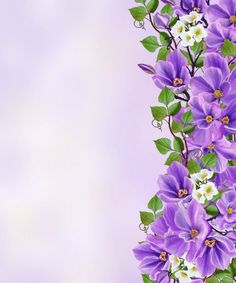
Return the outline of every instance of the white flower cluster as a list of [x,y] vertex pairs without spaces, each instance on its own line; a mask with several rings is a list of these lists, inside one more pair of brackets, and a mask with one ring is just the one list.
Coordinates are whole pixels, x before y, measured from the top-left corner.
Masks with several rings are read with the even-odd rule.
[[197,269],[195,264],[188,262],[185,260],[177,257],[173,255],[172,254],[169,258],[171,265],[171,271],[179,281],[179,283],[191,283],[192,281],[191,277],[200,277],[200,274]]
[[192,194],[192,197],[198,201],[200,203],[205,203],[206,200],[212,200],[213,197],[219,193],[214,183],[210,181],[209,181],[213,176],[214,173],[215,172],[204,169],[202,169],[199,173],[193,174],[191,176],[192,181],[194,182],[194,186]]
[[201,23],[197,23],[202,19],[203,14],[192,11],[190,14],[182,16],[176,23],[172,28],[171,32],[176,39],[180,37],[181,39],[181,45],[184,47],[193,46],[195,42],[200,42],[203,38],[207,37],[207,32]]

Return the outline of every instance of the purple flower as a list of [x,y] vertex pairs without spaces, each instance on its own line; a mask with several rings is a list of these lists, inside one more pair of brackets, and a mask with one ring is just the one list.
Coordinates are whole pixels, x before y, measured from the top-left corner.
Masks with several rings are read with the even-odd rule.
[[215,24],[213,24],[208,28],[207,33],[208,31],[208,35],[206,38],[206,42],[208,49],[208,51],[212,52],[213,51],[221,52],[221,47],[223,46],[225,39],[227,39],[234,43],[236,43],[236,36],[235,29],[229,28],[223,28],[219,25]]
[[232,259],[236,254],[235,252],[235,248],[234,244],[231,240],[226,237],[221,236],[209,235],[204,241],[201,247],[198,251],[196,257],[196,264],[197,268],[203,277],[208,276],[214,273],[217,268],[222,269],[226,269],[230,263]]
[[192,155],[196,154],[196,150],[200,149],[203,155],[204,154],[215,152],[217,155],[217,163],[215,169],[216,172],[224,172],[227,168],[228,159],[229,160],[236,160],[236,143],[232,143],[229,141],[224,137],[222,139],[216,140],[211,140],[204,138],[202,140],[202,136],[198,134],[198,130],[192,137],[188,139],[188,143],[190,151],[192,151]]
[[217,174],[215,180],[216,185],[222,189],[227,190],[229,187],[234,186],[236,185],[236,166],[229,166],[225,171],[220,174]]
[[154,22],[157,28],[162,29],[167,29],[169,25],[170,20],[170,16],[167,14],[161,15],[160,13],[156,13],[154,17]]
[[209,6],[209,7],[207,10],[207,14],[210,21],[213,22],[217,21],[218,22],[221,24],[226,27],[230,27],[231,26],[236,27],[236,4],[235,0],[225,0],[219,2],[219,5],[217,4]]
[[[204,65],[205,73],[201,76],[195,77],[191,79],[191,83],[190,83],[193,96],[203,96],[204,100],[208,102],[212,102],[214,101],[228,103],[235,99],[236,99],[235,93],[231,91],[231,83],[227,80],[230,72],[227,61],[217,53],[211,53],[206,55]],[[232,76],[230,80],[233,84],[234,77]]]
[[229,228],[233,226],[233,224],[236,224],[236,193],[234,189],[224,193],[221,199],[216,204],[219,210],[220,214],[221,215],[217,216],[215,223],[221,228],[219,229]]
[[190,77],[189,73],[186,67],[187,63],[187,61],[183,55],[177,50],[176,50],[172,52],[167,56],[167,61],[161,61],[163,60],[158,61],[157,65],[156,66],[156,73],[153,77],[154,82],[157,86],[158,87],[162,89],[166,86],[179,92],[183,91],[186,87],[187,84],[189,83]]
[[236,132],[236,110],[235,112],[236,106],[236,100],[235,100],[226,108],[225,108],[222,114],[221,118],[221,122],[223,123],[226,133],[231,133],[235,134]]
[[181,0],[183,1],[178,1],[178,3],[175,9],[176,14],[180,16],[184,14],[188,14],[193,11],[197,12],[198,13],[205,13],[206,11],[207,6],[205,0]]
[[208,140],[216,140],[222,137],[223,135],[223,126],[220,120],[222,114],[222,110],[220,106],[218,104],[214,103],[209,104],[202,98],[204,97],[193,97],[190,101],[190,107],[196,124],[199,129],[199,131],[202,130],[207,130]]
[[160,275],[161,271],[167,271],[169,268],[170,263],[169,262],[168,257],[169,259],[169,254],[159,246],[160,243],[157,238],[151,235],[150,234],[147,238],[147,242],[140,245],[133,250],[134,253],[137,260],[141,261],[139,267],[142,272],[146,274],[149,274],[151,279],[153,280],[157,280]]
[[160,176],[158,180],[159,188],[158,194],[161,199],[166,202],[176,202],[181,201],[185,199],[191,195],[192,189],[192,182],[188,177],[188,170],[181,164],[177,162],[173,162],[171,166],[169,167],[167,171],[168,175],[164,175]]
[[138,64],[138,65],[142,70],[148,74],[155,74],[155,70],[151,65],[143,64]]
[[[173,224],[169,227],[176,233],[177,233],[180,238],[184,239],[185,243],[187,244],[187,248],[181,250],[181,255],[187,252],[186,257],[188,261],[194,261],[196,253],[211,230],[210,226],[206,220],[206,213],[203,207],[196,201],[192,200],[189,204],[187,208],[181,206],[172,217],[174,218],[174,226]],[[179,241],[175,241],[170,237],[166,237],[166,247],[175,255],[180,253],[179,247]]]

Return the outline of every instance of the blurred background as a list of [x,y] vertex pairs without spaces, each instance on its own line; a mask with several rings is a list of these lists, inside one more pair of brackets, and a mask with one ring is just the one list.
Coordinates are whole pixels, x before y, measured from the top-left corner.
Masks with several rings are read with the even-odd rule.
[[151,127],[150,106],[155,105],[157,91],[150,78],[137,68],[137,63],[148,63],[153,64],[154,56],[147,53],[138,41],[148,35],[144,30],[135,29],[128,9],[135,5],[133,0],[126,1],[96,0],[85,1],[71,0],[11,0],[1,1],[0,20],[1,43],[0,48],[1,93],[0,110],[0,281],[6,283],[80,283],[90,281],[101,283],[137,283],[142,281],[132,251],[137,242],[144,239],[144,234],[138,229],[139,221],[138,210],[146,210],[146,204],[157,190],[156,181],[159,174],[165,170],[162,157],[157,152],[152,141],[165,134]]

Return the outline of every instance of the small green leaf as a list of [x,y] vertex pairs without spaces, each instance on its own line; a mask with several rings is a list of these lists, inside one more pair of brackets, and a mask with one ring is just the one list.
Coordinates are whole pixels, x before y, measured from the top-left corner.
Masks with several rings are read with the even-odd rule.
[[159,0],[150,0],[150,1],[147,5],[147,9],[150,13],[154,13],[156,10],[159,4]]
[[148,208],[154,212],[154,213],[161,209],[162,209],[163,205],[161,200],[156,196],[158,195],[156,195],[149,201],[148,206]]
[[161,13],[162,14],[167,14],[171,16],[173,15],[173,9],[170,4],[167,4],[162,8]]
[[230,67],[230,71],[231,71],[236,68],[236,64],[230,64],[229,69]]
[[198,54],[202,49],[203,44],[203,40],[200,42],[195,42],[193,46],[190,47],[190,48],[193,52],[194,54]]
[[162,49],[161,47],[157,56],[157,61],[160,60],[161,60],[165,61],[167,56],[170,52],[166,47],[162,47]]
[[165,163],[165,165],[171,166],[170,165],[175,161],[176,161],[180,163],[181,163],[182,160],[180,154],[176,153],[177,152],[174,152],[170,153],[170,154]]
[[170,115],[174,116],[175,115],[180,111],[181,107],[181,103],[180,102],[176,102],[178,103],[172,104],[173,105],[169,106],[168,111]]
[[162,121],[167,115],[167,111],[165,107],[160,107],[154,106],[156,107],[151,107],[151,111],[154,119],[158,121]]
[[212,168],[216,166],[217,161],[217,157],[216,153],[209,153],[205,155],[201,158],[201,160],[203,163],[205,167],[210,167]]
[[171,127],[173,132],[176,133],[183,131],[182,130],[182,124],[174,120],[173,121]]
[[199,164],[195,161],[194,160],[190,160],[187,165],[187,167],[189,171],[190,176],[192,174],[194,174],[200,172],[201,168]]
[[178,152],[182,152],[184,149],[184,144],[181,138],[179,137],[175,137],[174,142],[174,149]]
[[154,281],[152,281],[151,278],[150,280],[148,275],[144,275],[143,273],[142,277],[143,279],[143,283],[154,283]]
[[171,40],[168,34],[164,32],[160,32],[160,41],[162,45],[167,46],[169,45]]
[[181,120],[186,124],[193,122],[193,116],[191,111],[187,111],[189,112],[186,112],[182,115]]
[[173,92],[169,89],[165,87],[161,92],[158,99],[160,103],[162,103],[166,105],[166,106],[171,102],[174,100],[174,96]]
[[202,68],[204,64],[204,58],[203,57],[199,57],[195,65],[196,65],[197,68]]
[[217,200],[221,199],[222,195],[223,195],[224,191],[219,191],[218,194],[213,197],[212,200],[214,202],[219,201]]
[[147,14],[147,13],[144,7],[142,6],[137,6],[139,7],[135,7],[130,9],[129,10],[133,18],[138,21],[142,21],[145,17]]
[[159,45],[157,41],[157,38],[154,36],[149,36],[145,38],[141,41],[142,44],[145,48],[147,50],[150,52],[155,52]]
[[216,206],[212,205],[211,205],[207,207],[206,210],[207,214],[214,216],[218,215],[219,212]]
[[230,39],[225,39],[224,43],[221,49],[223,55],[226,56],[235,56],[236,54],[236,45],[229,40]]
[[140,3],[145,4],[146,0],[135,0],[136,3]]
[[183,132],[186,134],[190,134],[191,133],[195,130],[195,126],[190,125],[188,126],[187,126],[183,128]]
[[169,25],[171,27],[173,27],[176,23],[178,21],[178,17],[173,17],[170,22]]
[[233,276],[234,278],[236,275],[236,258],[234,258],[231,263],[229,268],[231,273]]
[[162,138],[160,139],[159,139],[155,141],[154,141],[156,146],[158,150],[161,154],[165,154],[169,151],[171,150],[171,143],[170,139],[166,138]]
[[154,221],[154,217],[153,213],[142,211],[140,211],[140,219],[142,223],[142,224],[147,225],[149,225]]

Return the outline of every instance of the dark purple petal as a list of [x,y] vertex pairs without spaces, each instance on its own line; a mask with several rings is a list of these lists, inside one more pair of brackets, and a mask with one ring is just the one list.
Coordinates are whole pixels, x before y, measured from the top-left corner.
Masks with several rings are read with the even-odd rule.
[[154,67],[150,66],[152,65],[142,64],[138,64],[138,65],[142,70],[148,74],[155,74],[155,70]]

